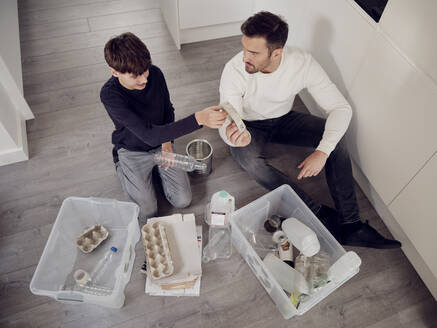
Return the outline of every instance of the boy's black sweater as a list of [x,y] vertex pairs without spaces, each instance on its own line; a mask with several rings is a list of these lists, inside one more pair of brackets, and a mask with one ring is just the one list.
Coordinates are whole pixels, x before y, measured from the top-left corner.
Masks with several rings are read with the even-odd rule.
[[103,86],[100,93],[101,100],[115,126],[115,130],[112,134],[112,143],[114,144],[113,153],[114,163],[118,162],[118,149],[122,148],[133,151],[148,151],[158,147],[163,143],[173,140],[184,135],[192,132],[201,127],[196,120],[194,114],[175,122],[174,119],[174,109],[170,99],[168,89],[163,75],[160,69],[156,66],[152,65],[149,71],[148,81],[144,90],[130,90],[122,86],[117,77],[111,77]]

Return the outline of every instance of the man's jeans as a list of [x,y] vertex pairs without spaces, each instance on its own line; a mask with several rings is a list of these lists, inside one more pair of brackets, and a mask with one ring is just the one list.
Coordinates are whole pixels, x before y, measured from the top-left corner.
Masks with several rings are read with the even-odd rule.
[[[325,120],[312,115],[291,111],[280,118],[254,121],[244,121],[252,138],[251,143],[246,147],[231,147],[231,153],[234,158],[245,171],[261,185],[270,191],[284,184],[288,184],[316,215],[321,205],[314,201],[287,176],[269,164],[263,154],[264,145],[269,142],[316,148],[322,138],[325,126]],[[343,139],[330,154],[325,165],[327,183],[336,208],[340,215],[340,223],[345,224],[359,221],[358,208],[354,188],[354,184],[350,159],[346,148]]]
[[[157,215],[157,201],[154,187],[152,181],[152,170],[156,165],[153,158],[154,154],[161,151],[161,147],[148,152],[132,151],[121,149],[118,150],[119,162],[116,163],[116,170],[124,191],[129,198],[140,206],[140,218],[145,219]],[[162,167],[158,167],[158,171],[162,184],[164,193],[168,201],[176,208],[183,208],[188,206],[191,202],[192,196],[189,179],[187,173],[181,170],[170,168],[166,170]]]

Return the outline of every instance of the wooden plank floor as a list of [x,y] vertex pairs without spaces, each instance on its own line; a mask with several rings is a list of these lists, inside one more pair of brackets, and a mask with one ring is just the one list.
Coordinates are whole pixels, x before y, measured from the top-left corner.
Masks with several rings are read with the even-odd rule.
[[[99,89],[110,75],[103,59],[103,46],[110,37],[125,31],[133,31],[149,46],[155,64],[160,66],[166,77],[178,119],[200,109],[218,103],[219,78],[225,62],[240,50],[240,39],[236,37],[185,45],[177,52],[159,13],[159,0],[20,0],[19,14],[25,96],[37,119],[27,123],[30,155],[29,161],[0,168],[0,327],[291,327],[437,327],[437,305],[409,262],[400,250],[383,251],[354,248],[363,261],[360,273],[305,315],[288,321],[283,320],[273,303],[240,256],[234,253],[231,260],[203,265],[201,296],[189,298],[150,297],[144,294],[144,278],[138,271],[144,259],[139,243],[132,278],[126,289],[126,302],[122,309],[107,309],[91,305],[69,305],[30,293],[29,284],[63,199],[69,196],[94,196],[124,199],[112,162],[110,137],[113,127],[99,100]],[[209,177],[192,179],[193,203],[185,212],[194,212],[200,224],[204,207],[216,190],[225,189],[236,197],[237,208],[247,204],[266,192],[237,167],[216,131],[205,128],[177,140],[175,149],[182,153],[188,140],[200,137],[209,139],[214,148],[214,171]],[[273,145],[267,151],[272,163],[294,178],[297,174],[296,166],[311,150]],[[332,205],[323,175],[303,182],[301,186],[318,200]],[[356,187],[362,217],[369,220],[379,231],[388,234],[387,229],[361,191]],[[160,214],[165,215],[174,211],[161,196],[159,200]],[[303,104],[297,99],[294,108],[305,112]]]

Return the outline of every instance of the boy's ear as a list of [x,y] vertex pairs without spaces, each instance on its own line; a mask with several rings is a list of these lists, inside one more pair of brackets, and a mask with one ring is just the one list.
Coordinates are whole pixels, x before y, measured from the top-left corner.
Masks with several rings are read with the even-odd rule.
[[109,67],[109,69],[111,73],[114,77],[118,77],[119,76],[119,72],[118,72],[114,69],[111,67]]

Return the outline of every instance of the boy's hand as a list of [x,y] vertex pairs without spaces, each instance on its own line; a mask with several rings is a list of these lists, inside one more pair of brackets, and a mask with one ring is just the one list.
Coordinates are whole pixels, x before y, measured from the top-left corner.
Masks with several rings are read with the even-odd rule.
[[195,113],[195,117],[199,125],[203,125],[207,126],[211,128],[220,128],[223,124],[224,123],[227,116],[226,112],[222,110],[221,112],[221,106],[212,106]]
[[246,129],[240,132],[234,122],[233,122],[226,127],[226,135],[228,139],[234,146],[235,147],[244,147],[248,145],[251,141],[251,137],[250,132]]
[[166,154],[165,159],[159,166],[160,167],[161,167],[165,166],[164,170],[168,170],[168,168],[173,167],[174,163],[173,158],[173,151],[171,142],[167,142],[162,144],[161,149],[162,152],[166,152],[170,154]]
[[297,167],[301,170],[297,178],[299,180],[303,178],[310,177],[318,175],[323,168],[325,164],[328,157],[328,155],[322,151],[316,150],[311,154]]
[[163,143],[162,146],[162,151],[169,152],[169,153],[173,153],[172,144],[170,140],[169,142]]

